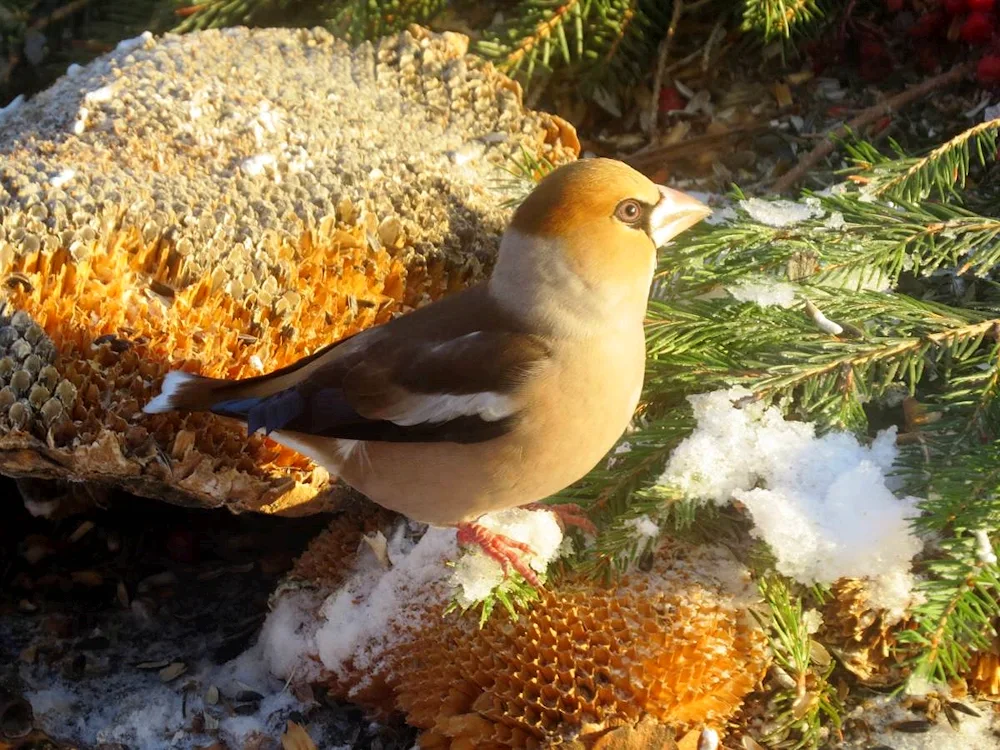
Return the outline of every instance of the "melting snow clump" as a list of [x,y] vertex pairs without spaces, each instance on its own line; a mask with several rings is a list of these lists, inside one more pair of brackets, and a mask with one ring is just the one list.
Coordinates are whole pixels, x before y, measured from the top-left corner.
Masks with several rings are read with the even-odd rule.
[[806,632],[810,634],[814,634],[818,632],[822,626],[823,620],[821,613],[815,609],[810,609],[804,612],[801,619],[806,628]]
[[[890,747],[894,750],[987,750],[998,747],[998,721],[991,705],[985,701],[972,706],[978,715],[974,716],[961,713],[959,722],[954,727],[942,717],[931,723],[927,731],[916,733],[908,733],[895,728],[898,723],[924,719],[923,713],[908,710],[901,705],[900,699],[889,696],[878,696],[859,705],[850,713],[872,728],[872,733],[865,737],[864,747]],[[968,699],[961,701],[968,706]]]
[[739,204],[752,220],[776,228],[791,226],[822,214],[822,208],[786,200],[776,200],[770,201],[757,198],[750,198],[739,202]]
[[743,302],[754,302],[761,306],[778,306],[786,308],[792,305],[795,299],[796,287],[789,283],[766,277],[757,279],[741,281],[726,288],[736,300]]
[[20,108],[25,103],[25,97],[23,94],[19,94],[6,105],[0,108],[0,123],[2,123],[5,118]]
[[361,669],[376,659],[392,638],[393,634],[408,625],[418,625],[410,611],[415,603],[421,603],[445,573],[444,562],[456,555],[455,531],[451,529],[430,528],[416,544],[406,534],[407,527],[402,524],[388,542],[388,556],[391,566],[387,570],[371,549],[363,550],[358,556],[363,566],[336,592],[327,598],[319,613],[321,624],[316,634],[318,652],[324,666],[335,673],[345,674],[349,662]]
[[[385,654],[410,631],[421,626],[434,602],[445,604],[453,595],[463,607],[480,601],[505,580],[502,566],[475,548],[459,556],[455,530],[431,527],[416,541],[409,525],[401,524],[388,540],[383,555],[376,554],[371,545],[361,544],[353,567],[337,590],[318,601],[315,590],[282,591],[263,628],[259,642],[264,658],[273,674],[283,678],[300,680],[319,677],[320,666],[312,657],[318,654],[322,668],[340,677],[366,670],[373,673]],[[562,549],[563,533],[552,512],[513,509],[483,516],[479,522],[487,528],[529,545],[535,553],[529,564],[541,574]],[[458,558],[453,568],[447,564]]]
[[632,519],[628,519],[627,523],[635,532],[637,536],[642,537],[655,538],[659,536],[660,531],[660,527],[646,515],[643,515]]
[[[546,511],[533,511],[516,508],[486,515],[480,520],[480,524],[493,531],[528,545],[535,553],[528,564],[539,573],[544,573],[550,562],[558,556],[563,538],[563,534],[554,515]],[[469,606],[483,599],[504,580],[504,572],[500,564],[477,549],[458,560],[452,579],[458,587],[457,600],[461,606]]]
[[832,230],[840,230],[844,228],[846,224],[846,222],[842,213],[838,211],[833,211],[824,223],[825,227]]
[[698,428],[675,449],[659,482],[677,488],[689,497],[722,504],[734,499],[745,505],[755,525],[754,534],[768,543],[776,555],[778,571],[804,584],[831,583],[842,577],[871,578],[873,603],[888,610],[889,618],[900,618],[911,601],[913,580],[908,568],[923,544],[912,532],[908,520],[916,514],[916,498],[898,499],[887,485],[886,473],[896,460],[895,427],[880,432],[870,447],[863,446],[850,433],[831,433],[818,437],[812,424],[785,420],[778,408],[751,401],[740,409],[732,403],[753,396],[750,390],[740,387],[690,397]]
[[303,704],[266,672],[265,664],[256,647],[224,665],[214,665],[207,659],[191,666],[184,678],[202,689],[180,690],[174,685],[164,683],[152,672],[126,668],[115,670],[98,680],[75,681],[71,679],[48,680],[24,693],[31,702],[38,726],[55,736],[77,738],[83,745],[123,745],[140,750],[170,747],[179,750],[193,750],[210,745],[213,738],[203,731],[192,729],[191,717],[200,712],[210,713],[218,710],[205,702],[204,685],[216,685],[225,699],[231,699],[241,691],[253,690],[264,696],[256,709],[243,715],[223,715],[218,724],[218,738],[229,747],[245,747],[256,735],[275,736],[281,733],[293,712],[305,709]]
[[629,528],[638,543],[638,549],[640,553],[643,553],[655,544],[660,534],[660,527],[648,515],[642,515],[635,518],[625,520],[625,526]]

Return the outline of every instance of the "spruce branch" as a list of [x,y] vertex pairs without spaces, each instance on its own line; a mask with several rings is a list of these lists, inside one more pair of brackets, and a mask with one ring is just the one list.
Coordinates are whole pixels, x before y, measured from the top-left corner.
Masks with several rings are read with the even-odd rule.
[[994,337],[1000,322],[989,310],[973,311],[917,300],[902,294],[854,293],[811,285],[800,287],[833,320],[848,326],[853,333],[834,336],[820,329],[806,313],[802,302],[791,308],[763,307],[729,298],[650,303],[648,318],[648,387],[651,393],[690,393],[738,384],[751,388],[759,399],[793,398],[798,412],[824,426],[859,428],[865,424],[861,403],[885,394],[891,386],[903,382],[912,394],[928,369],[945,378],[956,372],[967,375],[981,364],[979,353],[987,337]]
[[[561,54],[565,63],[569,64],[583,55],[584,43],[582,32],[585,13],[590,7],[584,5],[585,0],[569,0],[553,3],[546,0],[532,0],[519,6],[512,20],[499,29],[490,31],[476,46],[484,55],[497,59],[500,68],[510,72],[517,72],[523,68],[526,79],[530,81],[539,62],[548,67],[553,53]],[[571,22],[574,27],[568,35],[566,28]],[[574,39],[571,47],[570,34]]]
[[829,286],[890,288],[904,271],[925,276],[940,269],[954,269],[958,273],[987,274],[1000,259],[1000,219],[979,215],[962,207],[931,202],[885,204],[851,191],[842,194],[811,198],[818,216],[787,226],[776,227],[759,223],[746,216],[735,222],[694,232],[666,258],[659,271],[660,277],[677,277],[674,293],[687,294],[703,293],[716,284],[726,284],[745,277],[749,269]]
[[572,71],[577,77],[576,84],[592,89],[605,84],[628,85],[643,76],[650,55],[665,28],[664,11],[660,4],[651,0],[523,0],[512,11],[508,20],[496,27],[487,29],[476,45],[477,52],[495,61],[500,68],[513,75],[519,74],[526,84],[532,83],[539,69],[549,74],[559,70]]
[[[595,578],[610,581],[650,558],[656,548],[659,536],[685,537],[694,542],[718,544],[723,538],[736,539],[745,525],[745,518],[724,513],[716,504],[699,502],[680,495],[668,487],[647,483],[630,495],[628,505],[604,524],[594,547],[587,552],[578,569]],[[657,536],[645,534],[648,524],[653,524],[660,530]]]
[[535,155],[522,145],[520,154],[499,167],[497,176],[492,182],[492,188],[507,196],[503,202],[504,207],[515,208],[525,199],[543,177],[555,169],[555,165],[544,156]]
[[553,498],[555,502],[578,503],[587,508],[589,512],[616,516],[625,510],[630,496],[638,487],[652,483],[652,473],[661,471],[670,452],[694,427],[691,415],[684,410],[666,410],[664,415],[646,425],[627,434],[612,451],[608,458],[581,481]]
[[[929,399],[934,407],[934,434],[942,436],[950,446],[958,442],[977,441],[981,443],[994,439],[1000,432],[1000,353],[1000,343],[995,343],[991,346],[984,346],[975,354],[969,357],[949,380],[945,391]],[[924,447],[929,443],[926,433],[921,436]]]
[[933,195],[937,197],[957,199],[964,188],[970,171],[974,164],[985,166],[996,159],[998,132],[1000,128],[1000,117],[976,125],[951,138],[920,157],[907,157],[901,153],[897,159],[878,158],[872,154],[873,149],[855,149],[852,155],[861,172],[852,179],[865,184],[864,194],[882,198],[899,199],[909,202],[921,201]]
[[205,0],[198,3],[182,7],[177,14],[184,19],[173,30],[178,33],[225,27],[250,22],[254,14],[269,9],[272,0],[260,0],[256,3],[252,3],[247,0]]
[[371,40],[403,30],[413,23],[421,24],[426,22],[445,8],[448,0],[344,0],[342,7],[333,6],[337,11],[328,17],[324,24],[333,33],[344,37],[352,41]]
[[745,0],[744,4],[742,28],[746,31],[753,31],[761,35],[766,43],[779,38],[784,39],[790,38],[794,32],[826,16],[816,0]]
[[962,676],[967,671],[972,654],[989,647],[996,632],[995,619],[1000,613],[1000,573],[992,545],[984,547],[988,533],[1000,527],[1000,445],[970,436],[963,439],[952,431],[948,422],[941,422],[929,433],[922,449],[909,451],[903,456],[902,475],[907,482],[907,489],[926,498],[920,505],[921,514],[914,520],[915,528],[926,536],[940,539],[928,560],[918,564],[918,571],[923,573],[916,592],[924,599],[912,612],[912,627],[897,634],[900,644],[918,647],[911,660],[915,676],[943,682]]
[[929,578],[922,581],[917,588],[925,601],[913,610],[912,619],[915,627],[900,631],[896,637],[901,644],[914,644],[919,649],[912,660],[914,677],[945,683],[962,676],[969,670],[971,654],[989,648],[996,633],[993,620],[1000,614],[1000,579],[996,563],[985,563],[976,559],[976,539],[969,534],[950,538],[941,544],[942,556],[928,562],[922,567]]
[[787,679],[786,686],[778,689],[771,701],[775,727],[764,740],[769,747],[798,749],[821,747],[826,737],[826,726],[828,722],[839,731],[842,708],[835,689],[828,679],[834,668],[832,660],[817,657],[826,652],[813,640],[804,618],[801,598],[792,594],[787,581],[772,573],[757,579],[758,589],[767,607],[766,615],[750,610],[765,631],[774,656],[776,665]]

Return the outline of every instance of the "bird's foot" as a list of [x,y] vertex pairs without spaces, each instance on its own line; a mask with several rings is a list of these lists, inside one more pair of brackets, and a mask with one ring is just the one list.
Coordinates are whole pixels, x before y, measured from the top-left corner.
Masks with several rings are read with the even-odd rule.
[[521,574],[528,583],[537,589],[542,587],[538,576],[525,559],[525,555],[533,555],[534,551],[528,545],[495,532],[477,523],[465,522],[457,526],[457,541],[462,546],[478,546],[487,556],[500,563],[506,575],[509,566]]
[[586,534],[597,535],[597,529],[595,525],[586,515],[584,510],[578,504],[548,504],[537,502],[522,506],[530,510],[543,510],[553,513],[562,530],[569,526],[578,528]]

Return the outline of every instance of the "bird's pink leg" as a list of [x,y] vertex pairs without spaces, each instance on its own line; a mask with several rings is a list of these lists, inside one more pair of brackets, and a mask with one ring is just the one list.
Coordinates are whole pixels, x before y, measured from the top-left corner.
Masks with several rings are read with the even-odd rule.
[[521,574],[528,583],[536,588],[542,588],[541,583],[536,573],[529,566],[523,555],[535,554],[528,545],[492,531],[477,523],[465,522],[457,525],[457,540],[460,545],[480,547],[485,554],[500,563],[506,575],[509,565]]
[[597,529],[593,522],[587,517],[584,510],[578,504],[547,504],[540,502],[535,502],[521,507],[531,510],[540,510],[553,512],[563,531],[568,526],[579,528],[585,533],[596,535]]

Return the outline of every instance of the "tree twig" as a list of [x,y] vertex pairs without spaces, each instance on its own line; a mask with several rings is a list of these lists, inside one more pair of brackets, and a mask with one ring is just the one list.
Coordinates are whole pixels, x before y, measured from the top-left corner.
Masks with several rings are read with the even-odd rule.
[[37,31],[41,31],[53,23],[56,23],[65,19],[81,10],[90,4],[93,0],[71,0],[30,24],[31,29]]
[[974,69],[974,63],[963,63],[955,66],[942,74],[929,78],[898,93],[862,111],[846,123],[829,130],[823,140],[808,153],[800,159],[796,166],[776,180],[771,188],[771,193],[782,193],[793,187],[807,175],[814,167],[834,150],[837,140],[874,122],[888,113],[899,110],[935,90],[959,81]]
[[649,113],[650,131],[651,138],[655,138],[658,134],[659,106],[659,100],[663,82],[664,72],[672,44],[684,7],[684,0],[673,0],[672,17],[665,37],[660,43]]
[[682,160],[696,157],[701,149],[712,147],[731,139],[743,139],[770,130],[770,125],[759,125],[736,127],[723,132],[696,136],[670,144],[649,145],[627,156],[621,157],[628,165],[642,172],[649,173],[675,160]]

